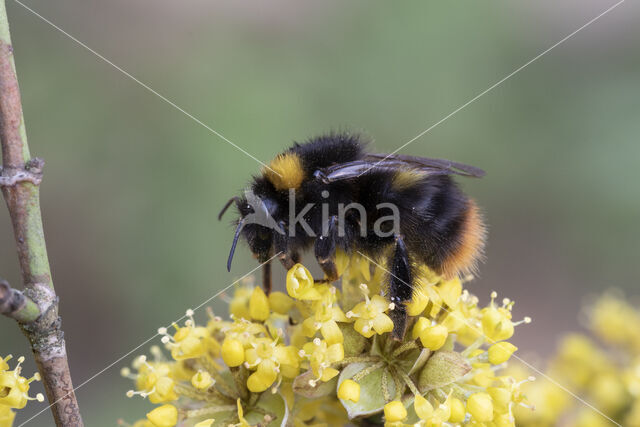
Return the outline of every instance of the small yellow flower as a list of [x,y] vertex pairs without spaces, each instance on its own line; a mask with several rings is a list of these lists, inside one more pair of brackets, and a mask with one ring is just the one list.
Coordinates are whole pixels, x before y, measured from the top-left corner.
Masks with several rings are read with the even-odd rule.
[[299,367],[299,357],[296,351],[295,347],[278,344],[278,341],[265,337],[257,338],[251,343],[251,347],[245,351],[245,364],[248,368],[257,370],[248,378],[248,386],[252,391],[259,390],[263,391],[270,387],[280,375],[287,378],[293,378],[298,375]]
[[[175,360],[182,360],[200,357],[207,351],[207,347],[213,339],[211,337],[206,327],[195,327],[193,319],[193,310],[187,310],[187,315],[190,319],[186,321],[184,328],[174,324],[172,325],[176,331],[172,337],[165,328],[159,328],[158,333],[163,336],[161,341],[171,350],[172,356]],[[212,347],[216,345],[211,343]]]
[[301,354],[309,360],[312,371],[316,377],[316,381],[328,381],[337,375],[340,371],[330,366],[334,363],[341,361],[344,357],[344,350],[342,344],[338,343],[330,345],[316,337],[312,342],[306,343],[303,347]]
[[211,427],[215,421],[215,419],[208,419],[203,421],[202,421],[195,424],[194,427]]
[[407,417],[407,411],[402,402],[398,401],[392,401],[384,405],[384,411],[385,421],[388,423],[394,423],[399,422],[403,420]]
[[[139,391],[130,390],[126,395],[131,398],[135,395],[139,395],[143,397],[148,397],[151,402],[157,404],[175,400],[179,397],[174,391],[175,381],[172,377],[172,365],[166,362],[148,362],[146,356],[139,356],[134,364],[138,371],[137,375],[133,376],[136,380],[136,387]],[[125,371],[129,372],[127,367]]]
[[322,298],[321,292],[315,287],[314,280],[310,272],[301,264],[296,264],[288,271],[286,279],[286,286],[288,294],[293,298],[300,300],[318,300]]
[[512,344],[508,342],[504,341],[495,344],[490,347],[488,351],[488,358],[490,363],[494,365],[499,365],[508,361],[513,353],[517,350],[517,347]]
[[21,366],[25,359],[21,355],[16,366],[13,370],[8,370],[8,366],[6,362],[12,357],[9,356],[3,360],[2,369],[0,369],[0,406],[6,406],[10,408],[19,409],[24,408],[29,400],[37,400],[41,402],[45,399],[41,393],[34,398],[29,397],[28,393],[31,382],[40,380],[40,375],[37,373],[28,379],[21,376],[22,367]]
[[480,393],[475,393],[470,396],[467,401],[467,410],[477,422],[488,422],[493,420],[493,403],[490,395],[483,392],[478,392]]
[[367,338],[369,338],[376,334],[381,334],[392,331],[394,326],[390,317],[385,314],[390,305],[385,298],[379,295],[375,295],[371,298],[365,294],[365,301],[358,304],[350,311],[346,314],[347,318],[356,318],[354,329]]
[[338,398],[345,400],[350,400],[356,403],[360,400],[360,385],[356,382],[352,380],[348,379],[343,381],[338,389],[337,394]]
[[512,317],[511,312],[514,302],[506,299],[501,307],[497,307],[494,300],[498,296],[494,291],[491,295],[491,302],[489,306],[481,310],[482,320],[482,329],[485,336],[492,342],[502,341],[512,337],[514,333],[514,326],[523,323],[530,323],[531,319],[527,317],[522,321],[515,323],[511,321]]
[[166,404],[156,408],[147,414],[147,418],[154,426],[159,427],[173,427],[177,424],[178,420],[178,411],[176,407],[170,404]]
[[191,384],[198,390],[207,390],[210,386],[214,384],[214,380],[209,373],[205,371],[200,370],[195,374],[194,374],[191,380]]
[[337,323],[338,322],[348,322],[349,320],[338,306],[332,302],[326,302],[321,300],[314,303],[314,314],[303,321],[303,331],[307,337],[313,337],[319,329],[322,336],[328,344],[343,343],[344,339],[343,335]]

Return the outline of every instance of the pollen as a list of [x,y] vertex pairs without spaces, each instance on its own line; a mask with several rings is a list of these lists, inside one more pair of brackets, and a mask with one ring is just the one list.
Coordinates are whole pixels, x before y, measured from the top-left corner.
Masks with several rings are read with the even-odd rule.
[[300,187],[305,175],[301,159],[298,155],[291,153],[285,153],[277,156],[269,165],[262,170],[267,179],[279,190],[296,189]]

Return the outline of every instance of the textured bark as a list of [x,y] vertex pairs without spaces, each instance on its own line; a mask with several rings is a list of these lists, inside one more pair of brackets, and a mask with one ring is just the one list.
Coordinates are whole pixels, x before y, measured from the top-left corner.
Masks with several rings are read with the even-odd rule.
[[24,287],[23,293],[12,289],[6,284],[0,288],[0,301],[6,299],[6,311],[16,320],[30,343],[48,397],[56,426],[83,426],[71,379],[61,324],[58,314],[58,300],[52,282],[42,223],[39,199],[39,188],[44,162],[40,159],[31,159],[26,137],[19,90],[15,69],[4,0],[0,0],[0,140],[3,166],[0,172],[0,186],[7,205],[12,222]]

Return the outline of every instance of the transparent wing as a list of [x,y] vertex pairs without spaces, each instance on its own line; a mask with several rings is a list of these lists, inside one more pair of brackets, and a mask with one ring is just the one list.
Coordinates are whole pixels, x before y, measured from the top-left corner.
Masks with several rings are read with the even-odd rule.
[[485,175],[484,171],[475,167],[443,159],[436,159],[402,155],[368,154],[364,159],[338,164],[316,171],[314,175],[327,183],[342,180],[355,178],[372,171],[409,169],[418,170],[429,175],[457,175],[471,177],[481,177]]
[[377,154],[373,153],[366,156],[367,159],[371,159],[381,161],[401,162],[407,165],[414,166],[419,169],[423,169],[428,172],[429,171],[453,174],[478,178],[482,177],[486,174],[482,169],[472,166],[444,159],[438,159],[395,154],[390,155],[384,154]]

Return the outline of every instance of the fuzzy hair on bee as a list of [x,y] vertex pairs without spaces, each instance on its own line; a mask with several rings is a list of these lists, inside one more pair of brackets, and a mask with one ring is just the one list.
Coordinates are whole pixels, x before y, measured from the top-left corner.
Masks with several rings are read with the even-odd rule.
[[412,300],[415,290],[414,281],[416,269],[423,265],[448,278],[473,272],[482,254],[485,236],[485,227],[476,203],[462,192],[454,180],[453,176],[480,177],[485,173],[478,168],[446,160],[393,154],[389,155],[366,152],[366,144],[355,134],[335,133],[313,138],[304,143],[297,143],[276,157],[259,175],[254,177],[244,195],[230,199],[220,213],[219,218],[234,203],[239,216],[227,266],[229,270],[239,238],[243,238],[258,261],[265,264],[263,282],[266,293],[271,290],[271,271],[268,261],[276,255],[287,270],[300,261],[300,254],[312,248],[325,277],[322,281],[332,282],[339,279],[335,261],[336,250],[341,250],[348,254],[360,253],[383,265],[388,272],[387,298],[394,304],[390,315],[394,323],[393,336],[399,340],[404,336],[407,323],[406,304]]

